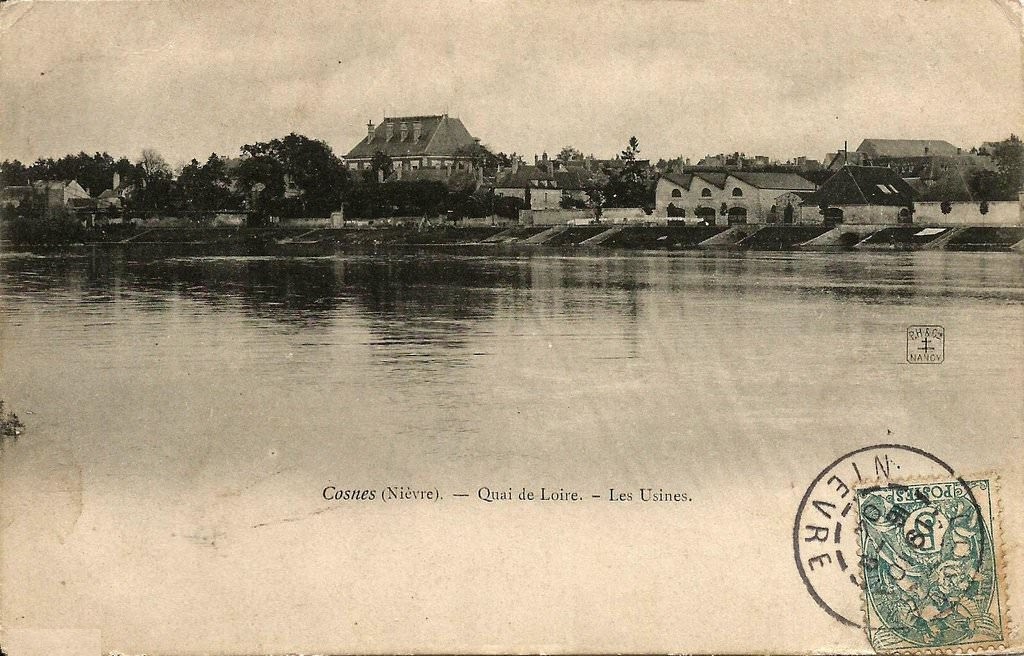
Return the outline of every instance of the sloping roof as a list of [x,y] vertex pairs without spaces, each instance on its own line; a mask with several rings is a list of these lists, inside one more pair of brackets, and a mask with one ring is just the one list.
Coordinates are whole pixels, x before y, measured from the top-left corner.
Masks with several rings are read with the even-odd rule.
[[815,184],[797,174],[788,172],[759,172],[737,171],[731,173],[732,176],[760,189],[777,189],[811,191],[815,190]]
[[[458,149],[475,147],[476,142],[460,119],[443,115],[428,116],[385,117],[385,121],[376,126],[372,138],[366,136],[346,155],[344,159],[358,159],[371,158],[378,152],[382,152],[392,158],[424,155],[435,156],[454,156]],[[419,139],[414,139],[413,124],[418,122],[421,127]],[[406,123],[407,128],[406,137],[402,139],[401,124]],[[392,124],[392,139],[387,138],[387,124]]]
[[696,172],[692,174],[695,178],[699,178],[723,190],[729,173],[725,172]]
[[804,202],[808,205],[819,205],[824,201],[831,205],[866,205],[907,206],[916,196],[915,190],[894,171],[887,167],[845,166],[826,181],[819,190],[809,195]]
[[547,171],[540,167],[536,166],[519,166],[517,170],[510,170],[504,171],[496,176],[495,185],[496,188],[524,188],[535,186],[534,182],[542,180],[552,180]]
[[944,140],[917,140],[895,139],[865,139],[856,150],[871,157],[915,157],[937,155],[958,155],[957,147]]
[[693,179],[693,175],[689,173],[671,172],[666,172],[661,175],[661,178],[665,179],[688,190]]
[[572,168],[561,171],[556,170],[550,175],[544,167],[536,166],[520,166],[516,172],[508,171],[504,172],[495,179],[495,188],[535,188],[539,189],[544,188],[570,190],[582,190],[589,189],[599,186],[593,175],[581,168]]

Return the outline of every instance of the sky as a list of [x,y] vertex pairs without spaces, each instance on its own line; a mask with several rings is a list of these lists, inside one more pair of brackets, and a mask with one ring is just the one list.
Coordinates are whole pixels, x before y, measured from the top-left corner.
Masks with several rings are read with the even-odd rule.
[[1011,0],[853,1],[827,2],[700,0],[613,2],[457,2],[422,0],[403,2],[265,2],[132,0],[120,2],[4,2],[0,13],[0,158],[34,159],[84,150],[138,158],[143,148],[154,148],[175,165],[216,153],[235,156],[241,145],[297,132],[326,142],[342,156],[365,135],[367,121],[392,116],[449,112],[493,150],[531,155],[570,145],[601,157],[614,156],[635,134],[644,158],[701,157],[706,154],[739,151],[785,159],[801,155],[818,158],[866,138],[942,138],[965,148],[1021,131],[1024,115],[1020,7]]

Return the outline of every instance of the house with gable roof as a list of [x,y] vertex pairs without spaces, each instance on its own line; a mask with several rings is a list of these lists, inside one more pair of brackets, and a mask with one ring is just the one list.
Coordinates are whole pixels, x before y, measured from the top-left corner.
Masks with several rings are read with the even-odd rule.
[[801,207],[805,224],[815,217],[820,220],[858,224],[894,225],[913,222],[914,202],[918,196],[915,190],[892,169],[884,166],[865,166],[847,165],[833,175],[816,191],[807,197]]
[[511,169],[499,172],[495,179],[494,192],[496,196],[513,197],[521,199],[526,209],[541,210],[562,209],[564,201],[569,200],[583,205],[590,201],[588,192],[599,187],[599,181],[594,174],[582,167],[569,167],[550,161],[546,157],[535,166],[527,166],[514,162]]
[[655,192],[656,215],[664,217],[724,225],[780,221],[781,211],[776,199],[788,193],[814,191],[815,184],[793,172],[739,171],[691,171],[683,173],[665,173],[658,180]]
[[373,157],[379,152],[389,157],[394,168],[400,168],[409,171],[425,168],[460,170],[472,169],[475,156],[480,149],[479,140],[473,137],[459,118],[442,115],[387,117],[377,126],[371,120],[367,125],[367,135],[345,155],[344,161],[347,168],[354,171],[371,169]]

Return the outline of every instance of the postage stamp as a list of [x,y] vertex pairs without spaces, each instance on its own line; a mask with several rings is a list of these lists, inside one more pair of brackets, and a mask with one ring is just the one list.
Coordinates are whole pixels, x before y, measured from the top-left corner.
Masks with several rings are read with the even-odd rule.
[[1001,594],[999,553],[995,523],[996,509],[992,479],[967,480],[951,477],[926,482],[899,484],[890,482],[856,490],[866,629],[870,642],[877,652],[900,653],[953,652],[1003,644],[1007,629],[1005,602]]

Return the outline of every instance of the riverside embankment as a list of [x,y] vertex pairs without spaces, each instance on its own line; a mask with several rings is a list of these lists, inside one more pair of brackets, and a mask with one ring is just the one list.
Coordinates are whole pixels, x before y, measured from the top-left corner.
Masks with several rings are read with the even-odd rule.
[[[142,249],[153,247],[186,249],[197,247],[266,254],[301,254],[325,249],[391,246],[478,246],[536,248],[667,250],[707,249],[771,251],[788,250],[840,251],[847,250],[909,250],[1024,251],[1024,227],[961,227],[833,225],[741,225],[727,226],[679,225],[615,225],[597,224],[581,226],[437,226],[427,227],[391,226],[372,228],[248,227],[170,227],[142,228],[127,226],[108,226],[87,231],[75,243]],[[53,244],[4,241],[5,250],[25,250]]]

